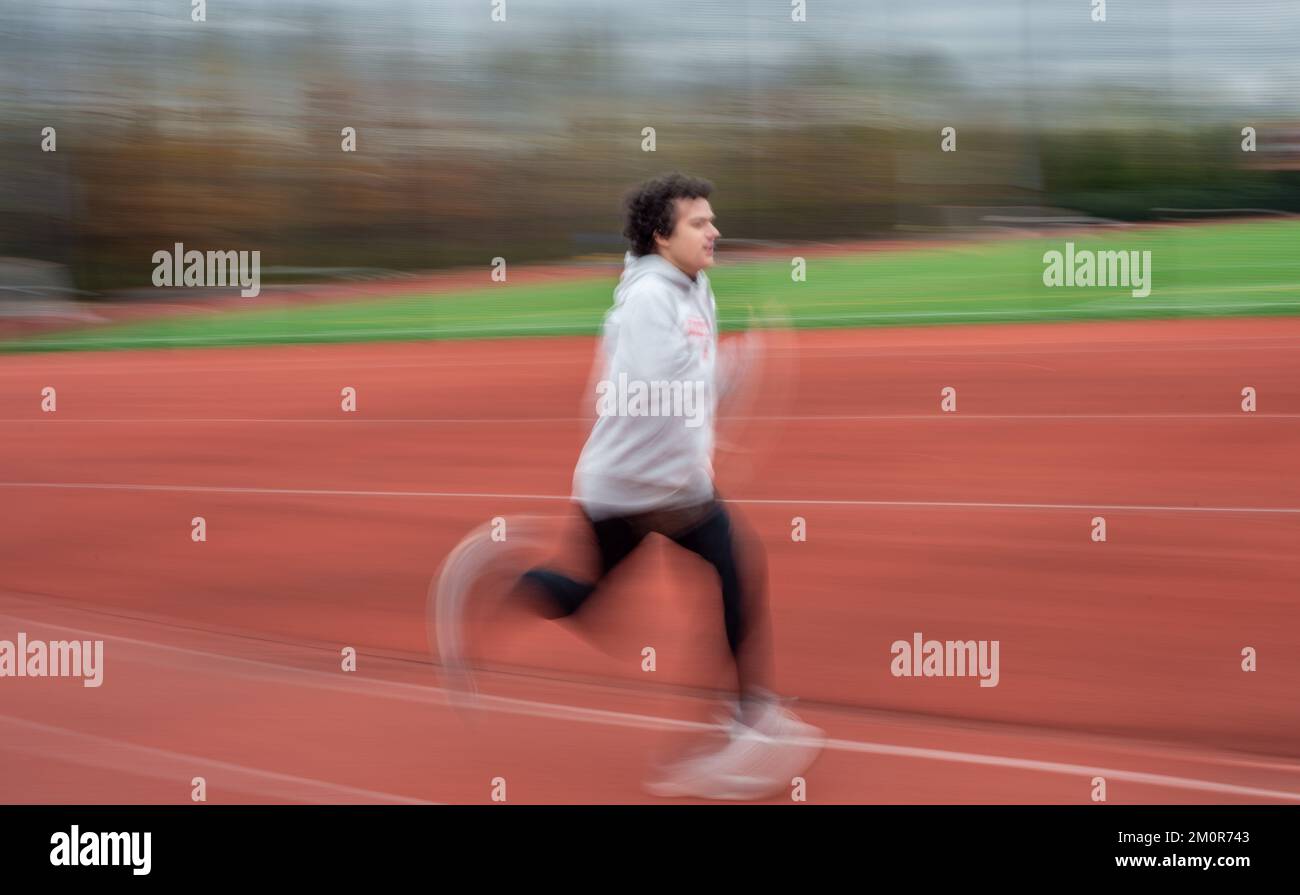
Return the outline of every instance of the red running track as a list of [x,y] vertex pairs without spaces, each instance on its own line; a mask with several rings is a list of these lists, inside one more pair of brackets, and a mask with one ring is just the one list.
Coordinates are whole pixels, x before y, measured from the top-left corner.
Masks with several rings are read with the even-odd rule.
[[[0,802],[187,802],[200,775],[210,802],[490,801],[493,777],[505,777],[509,802],[639,802],[646,765],[707,722],[712,697],[728,686],[716,594],[695,563],[656,544],[638,556],[582,621],[594,644],[563,625],[541,623],[502,642],[486,708],[466,716],[448,708],[425,634],[426,589],[442,558],[469,529],[496,515],[565,514],[571,469],[585,433],[578,408],[594,344],[584,338],[4,356],[0,370],[0,639],[104,639],[104,684],[88,689],[74,679],[0,678]],[[789,353],[800,370],[793,400],[757,408],[743,426],[762,454],[724,471],[723,487],[769,550],[779,687],[834,739],[807,777],[808,801],[884,803],[1090,802],[1094,776],[1106,777],[1109,802],[1300,802],[1300,718],[1296,713],[1300,503],[1300,319],[1244,319],[799,332]],[[894,678],[890,645],[920,631],[926,639],[999,640],[999,685],[981,688],[974,677]],[[41,388],[57,388],[57,412],[41,412]],[[940,389],[957,389],[957,412],[940,411]],[[357,389],[357,412],[340,411],[342,387]],[[206,518],[207,542],[190,539],[192,517]],[[807,520],[807,542],[791,541],[792,517]],[[656,647],[657,670],[642,672],[642,647]],[[358,651],[356,672],[340,669],[343,647]],[[1245,386],[1257,389],[1257,412],[1240,409]],[[1107,541],[1092,541],[1093,517],[1106,518]],[[1242,671],[1242,648],[1254,648],[1259,670]]]

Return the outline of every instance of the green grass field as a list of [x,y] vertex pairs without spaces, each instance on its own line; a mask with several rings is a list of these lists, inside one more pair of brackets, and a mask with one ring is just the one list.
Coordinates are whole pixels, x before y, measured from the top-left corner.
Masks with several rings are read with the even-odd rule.
[[[710,273],[724,329],[744,324],[748,307],[773,302],[784,309],[796,326],[814,327],[1053,321],[1168,317],[1293,314],[1300,312],[1300,223],[1287,220],[1113,231],[1095,235],[955,244],[917,250],[809,258],[806,282],[793,282],[789,260],[723,264]],[[596,333],[611,301],[613,276],[544,286],[489,285],[469,291],[407,295],[344,303],[231,312],[70,330],[17,341],[0,342],[0,352],[390,340],[502,337]],[[1080,250],[1151,251],[1151,294],[1139,299],[1126,288],[1045,287],[1043,252],[1062,251],[1068,238]]]

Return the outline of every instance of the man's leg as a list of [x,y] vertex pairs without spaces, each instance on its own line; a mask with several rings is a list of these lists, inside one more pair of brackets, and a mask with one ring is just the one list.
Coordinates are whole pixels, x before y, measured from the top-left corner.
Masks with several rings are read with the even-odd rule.
[[674,529],[658,528],[675,542],[709,562],[718,574],[727,639],[735,661],[741,697],[734,723],[727,727],[727,742],[718,749],[689,756],[662,769],[645,784],[651,794],[666,797],[690,796],[721,799],[748,799],[768,797],[786,788],[794,777],[805,772],[818,755],[825,738],[822,731],[803,722],[782,706],[771,689],[771,638],[766,596],[766,559],[761,543],[717,501],[700,507],[690,525]]
[[770,620],[767,606],[766,557],[761,543],[734,522],[722,503],[714,501],[701,521],[682,531],[664,532],[677,544],[698,555],[713,566],[719,578],[726,635],[737,669],[741,721],[748,723],[762,707],[773,699]]
[[528,606],[536,613],[548,619],[564,618],[575,614],[595,591],[603,579],[636,548],[645,537],[646,531],[627,518],[618,517],[594,521],[583,513],[594,539],[598,558],[598,574],[594,581],[581,581],[549,568],[536,567],[525,572],[516,584],[510,599]]

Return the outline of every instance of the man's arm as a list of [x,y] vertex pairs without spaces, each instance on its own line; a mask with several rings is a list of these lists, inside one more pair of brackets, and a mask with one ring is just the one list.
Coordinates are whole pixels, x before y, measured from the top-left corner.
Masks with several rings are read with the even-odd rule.
[[716,375],[718,404],[733,399],[746,390],[746,385],[752,385],[760,377],[764,344],[761,331],[749,330],[743,333],[719,340]]

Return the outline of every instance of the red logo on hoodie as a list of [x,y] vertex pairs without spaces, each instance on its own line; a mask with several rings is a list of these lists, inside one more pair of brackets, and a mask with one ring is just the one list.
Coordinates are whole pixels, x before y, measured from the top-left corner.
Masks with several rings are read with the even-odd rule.
[[708,340],[710,333],[709,328],[706,322],[702,318],[691,316],[687,321],[686,331],[689,338],[693,338],[698,337],[704,340],[703,351],[703,356],[707,361],[709,354]]

